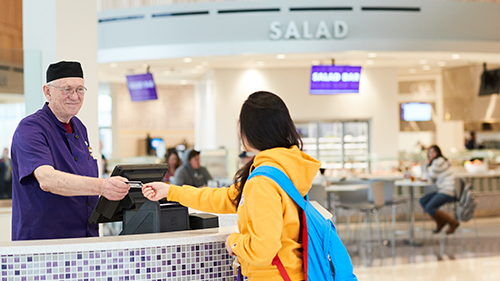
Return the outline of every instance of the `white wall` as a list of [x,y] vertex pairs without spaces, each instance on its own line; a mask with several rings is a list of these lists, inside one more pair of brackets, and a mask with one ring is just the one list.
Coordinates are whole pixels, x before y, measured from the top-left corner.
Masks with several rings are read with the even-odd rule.
[[[237,133],[237,122],[242,103],[253,92],[260,90],[270,91],[279,95],[287,105],[294,121],[339,120],[370,119],[370,131],[371,137],[370,150],[376,157],[398,157],[398,138],[399,126],[397,94],[397,70],[392,68],[368,68],[362,70],[359,94],[348,94],[321,96],[313,96],[308,93],[310,69],[306,68],[298,69],[253,69],[249,70],[229,69],[214,70],[215,90],[215,110],[216,114],[215,141],[217,147],[222,146],[226,147],[230,153],[237,153],[240,148]],[[202,142],[211,140],[201,137]],[[229,171],[230,176],[235,171]]]
[[11,221],[12,213],[11,208],[0,208],[0,243],[3,242],[10,242],[11,240]]

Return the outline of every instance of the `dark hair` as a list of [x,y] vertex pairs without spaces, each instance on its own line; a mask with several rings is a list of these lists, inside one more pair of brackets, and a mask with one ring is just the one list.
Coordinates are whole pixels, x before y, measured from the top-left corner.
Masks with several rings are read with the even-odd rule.
[[436,145],[433,145],[428,148],[428,152],[431,148],[432,149],[437,153],[437,156],[431,161],[431,165],[433,161],[439,157],[443,157],[446,161],[448,159],[444,157],[442,153],[440,148]]
[[188,161],[189,161],[196,156],[200,155],[200,152],[193,149],[194,150],[191,150],[188,156]]
[[177,150],[174,148],[169,148],[168,147],[167,152],[165,155],[165,162],[168,163],[168,159],[169,159],[171,155],[176,155],[178,159],[178,161],[176,167],[172,167],[176,169],[182,165],[182,162],[180,158],[179,157]]
[[[260,151],[278,147],[289,148],[293,146],[297,146],[302,150],[303,143],[296,129],[289,112],[283,100],[273,93],[262,91],[251,94],[243,104],[239,115],[240,132],[241,136],[246,139],[248,145]],[[237,208],[240,201],[244,186],[248,178],[254,160],[252,159],[235,174],[234,181],[238,189],[238,193],[233,202]]]

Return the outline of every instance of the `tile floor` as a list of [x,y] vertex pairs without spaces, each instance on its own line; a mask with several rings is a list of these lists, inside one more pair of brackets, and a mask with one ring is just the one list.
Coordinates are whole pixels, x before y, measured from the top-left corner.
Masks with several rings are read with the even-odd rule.
[[[473,220],[462,224],[460,228],[462,231],[450,236],[442,235],[431,235],[431,228],[435,226],[431,221],[427,221],[424,228],[421,220],[416,222],[415,238],[424,243],[421,247],[409,247],[403,240],[408,239],[408,234],[404,233],[408,226],[407,222],[397,222],[397,229],[400,234],[396,236],[395,251],[393,255],[390,239],[390,224],[382,223],[384,245],[379,248],[376,232],[372,231],[370,243],[354,243],[354,233],[360,234],[361,225],[351,224],[349,238],[345,225],[338,223],[337,227],[340,235],[351,255],[355,271],[359,281],[376,281],[380,280],[389,281],[431,281],[435,280],[444,281],[487,281],[491,280],[500,281],[500,218],[481,218],[476,220],[479,240],[477,239],[473,230]],[[380,253],[382,249],[383,257]]]

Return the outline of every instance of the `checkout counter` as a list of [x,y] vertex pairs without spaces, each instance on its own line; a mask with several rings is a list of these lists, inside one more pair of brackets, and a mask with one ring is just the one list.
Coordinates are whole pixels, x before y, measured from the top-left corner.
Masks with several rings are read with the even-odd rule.
[[100,237],[72,239],[39,240],[7,242],[0,243],[0,275],[3,280],[150,280],[191,277],[183,280],[234,280],[234,274],[231,266],[232,260],[225,249],[225,240],[230,233],[238,231],[237,226],[224,227],[185,231],[144,234]]
[[[121,233],[126,235],[82,238],[0,242],[0,280],[141,280],[234,280],[235,276],[232,267],[232,260],[225,248],[225,242],[229,234],[237,231],[237,214],[220,214],[213,223],[214,215],[201,213],[188,214],[188,208],[168,204],[162,206],[157,202],[139,200],[133,195],[141,193],[139,189],[128,194],[122,201],[107,201],[102,196],[90,219],[99,222],[123,220],[124,226],[132,229]],[[162,178],[167,168],[156,165],[138,165],[118,167],[114,170],[131,181],[136,180],[146,182]],[[195,230],[184,229],[203,228]],[[188,220],[182,224],[178,222]]]

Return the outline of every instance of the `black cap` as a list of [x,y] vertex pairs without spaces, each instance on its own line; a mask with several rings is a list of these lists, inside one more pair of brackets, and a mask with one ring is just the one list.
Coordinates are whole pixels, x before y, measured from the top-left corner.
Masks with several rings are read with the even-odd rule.
[[46,74],[47,83],[58,79],[65,78],[74,77],[79,78],[83,78],[83,71],[80,63],[72,61],[62,61],[49,65]]

